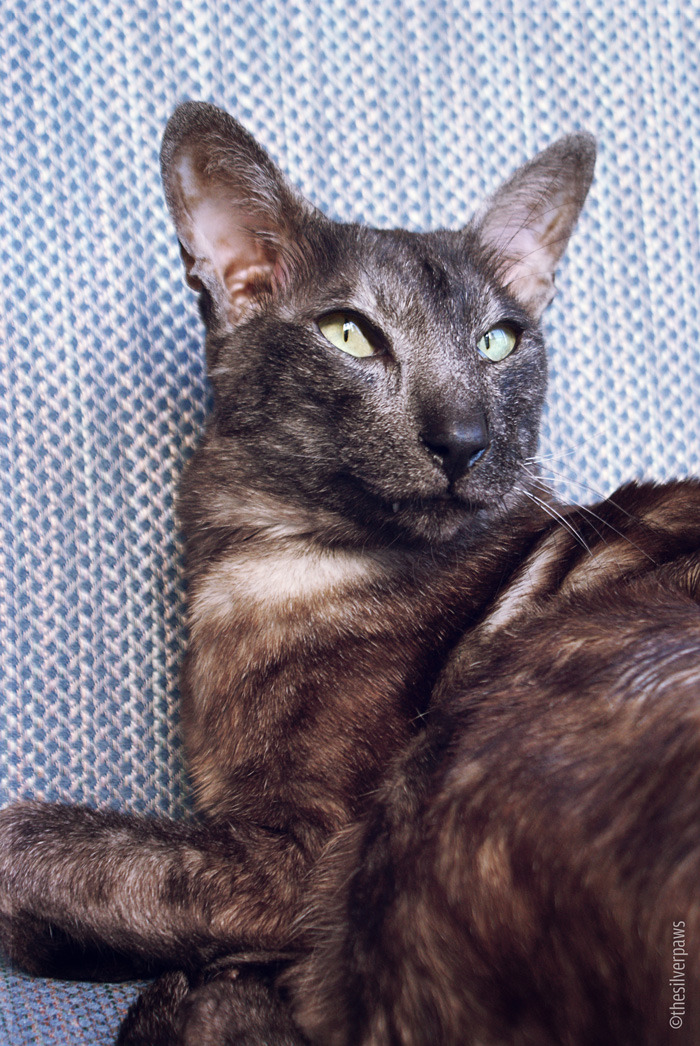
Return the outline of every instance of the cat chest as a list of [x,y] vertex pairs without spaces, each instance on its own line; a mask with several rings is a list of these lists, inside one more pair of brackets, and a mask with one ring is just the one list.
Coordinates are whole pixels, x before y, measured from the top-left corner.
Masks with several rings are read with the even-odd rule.
[[275,690],[278,700],[291,701],[293,690],[308,695],[317,683],[325,690],[343,691],[347,682],[355,694],[363,688],[356,677],[359,670],[378,700],[384,692],[403,689],[425,657],[425,649],[434,650],[436,637],[425,619],[441,616],[427,611],[431,596],[424,586],[407,581],[406,572],[359,553],[284,550],[275,555],[233,556],[213,564],[191,588],[188,682],[200,702],[215,693],[240,706],[241,702],[259,704],[258,692]]
[[295,616],[328,615],[347,605],[359,590],[364,590],[380,573],[375,564],[365,557],[342,552],[312,552],[287,551],[253,556],[232,555],[214,564],[196,581],[190,604],[190,627],[194,636],[204,627],[220,624],[244,623],[246,619],[266,619],[271,623],[290,623]]
[[[401,590],[400,583],[368,557],[343,554],[286,554],[231,559],[213,564],[193,588],[190,611],[190,644],[183,679],[183,732],[200,805],[213,810],[224,796],[235,794],[250,816],[269,820],[271,815],[257,808],[280,790],[287,794],[290,781],[313,781],[323,795],[322,806],[344,811],[347,795],[355,794],[355,777],[371,782],[405,737],[416,714],[414,689],[425,692],[429,671],[424,652],[434,648],[422,625],[420,599]],[[264,765],[265,785],[248,789]],[[213,755],[211,737],[227,739]]]
[[231,556],[212,565],[194,584],[189,608],[190,660],[197,663],[197,677],[217,681],[216,689],[230,688],[233,680],[251,679],[262,671],[268,678],[272,667],[286,665],[285,676],[292,670],[294,663],[302,666],[307,679],[318,661],[342,656],[342,637],[370,640],[383,631],[383,615],[377,608],[385,601],[375,593],[381,586],[381,570],[369,558],[342,552],[326,553],[282,550],[274,554]]

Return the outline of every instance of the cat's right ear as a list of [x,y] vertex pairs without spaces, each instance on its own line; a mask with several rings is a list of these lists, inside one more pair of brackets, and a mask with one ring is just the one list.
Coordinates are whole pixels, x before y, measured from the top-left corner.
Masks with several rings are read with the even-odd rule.
[[179,239],[188,283],[195,289],[207,288],[220,324],[235,325],[254,313],[259,304],[283,282],[289,265],[298,249],[305,218],[313,209],[289,185],[267,154],[236,120],[215,106],[201,102],[187,102],[178,107],[166,126],[161,151],[161,169],[165,194]]

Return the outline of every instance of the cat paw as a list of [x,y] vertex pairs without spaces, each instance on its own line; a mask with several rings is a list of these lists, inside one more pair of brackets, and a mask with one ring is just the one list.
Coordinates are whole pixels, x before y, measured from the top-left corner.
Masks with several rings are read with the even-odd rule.
[[120,1029],[116,1046],[251,1046],[263,1042],[268,1046],[309,1046],[309,1042],[294,1023],[283,1000],[274,987],[273,976],[262,968],[235,966],[235,960],[222,960],[189,975],[182,971],[169,971],[153,982],[131,1007]]
[[179,1032],[181,1021],[181,1006],[190,990],[190,982],[188,976],[182,971],[169,971],[158,978],[142,993],[130,1007],[120,1027],[115,1046],[179,1046],[183,1043]]

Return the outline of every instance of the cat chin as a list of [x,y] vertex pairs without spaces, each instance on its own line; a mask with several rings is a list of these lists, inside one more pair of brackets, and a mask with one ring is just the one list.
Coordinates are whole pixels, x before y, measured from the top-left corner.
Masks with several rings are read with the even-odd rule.
[[494,510],[479,502],[465,502],[455,498],[439,498],[425,501],[407,501],[391,504],[388,525],[405,541],[432,546],[446,545],[459,540],[460,544],[483,535],[494,516]]
[[490,497],[468,499],[459,495],[432,499],[403,501],[390,507],[391,523],[396,530],[401,532],[404,541],[432,547],[451,545],[467,548],[486,536],[498,538],[510,513],[521,511],[527,503],[521,488],[513,487],[497,494],[493,491]]

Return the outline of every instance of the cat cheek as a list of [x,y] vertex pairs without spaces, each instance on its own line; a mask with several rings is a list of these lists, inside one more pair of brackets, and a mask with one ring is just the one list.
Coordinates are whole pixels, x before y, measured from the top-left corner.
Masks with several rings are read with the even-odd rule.
[[522,456],[530,455],[536,449],[537,439],[537,432],[529,423],[522,421],[517,428],[517,436]]

